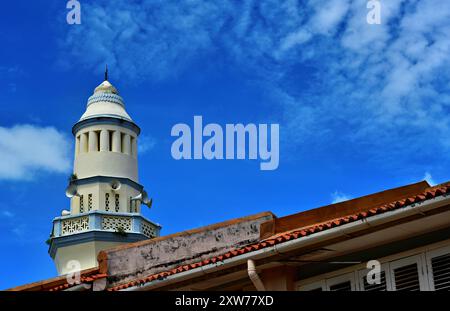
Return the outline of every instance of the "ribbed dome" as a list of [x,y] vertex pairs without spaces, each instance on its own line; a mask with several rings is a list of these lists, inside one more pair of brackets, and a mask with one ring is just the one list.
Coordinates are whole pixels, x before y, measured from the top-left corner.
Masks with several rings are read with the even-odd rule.
[[80,119],[80,121],[87,119],[99,117],[112,117],[132,121],[131,117],[128,114],[125,110],[124,102],[118,91],[109,81],[105,80],[100,85],[95,88],[93,95],[89,97],[87,105],[87,109]]
[[109,81],[105,80],[105,81],[95,88],[94,93],[107,93],[118,94],[118,92],[117,90]]

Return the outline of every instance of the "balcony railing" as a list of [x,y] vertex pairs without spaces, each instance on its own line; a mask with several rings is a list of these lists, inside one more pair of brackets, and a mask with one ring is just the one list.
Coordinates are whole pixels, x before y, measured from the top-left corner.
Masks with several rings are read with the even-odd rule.
[[59,237],[90,231],[104,231],[111,232],[132,233],[143,234],[149,238],[153,238],[159,236],[160,226],[148,220],[141,215],[136,213],[118,213],[95,211],[81,214],[57,217],[53,221],[53,237]]

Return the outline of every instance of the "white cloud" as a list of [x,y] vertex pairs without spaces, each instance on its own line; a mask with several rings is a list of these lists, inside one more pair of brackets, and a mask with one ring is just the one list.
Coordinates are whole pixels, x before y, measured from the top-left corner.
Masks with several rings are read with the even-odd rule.
[[71,144],[67,137],[52,127],[39,127],[31,125],[16,125],[10,128],[0,127],[0,179],[9,180],[31,180],[37,172],[44,172],[65,173],[69,172],[70,166],[70,156]]
[[280,49],[281,51],[285,51],[290,49],[297,45],[302,44],[306,42],[310,39],[311,39],[312,35],[310,32],[304,29],[301,29],[288,35],[282,41],[282,43]]
[[429,172],[426,172],[423,178],[423,180],[427,181],[431,186],[433,186],[437,184],[434,180],[432,176]]
[[26,232],[27,226],[24,224],[18,224],[20,225],[16,225],[12,230],[13,233],[19,238],[24,238],[26,236]]
[[332,204],[338,203],[352,199],[351,198],[351,197],[341,192],[337,191],[334,191],[331,196],[332,200]]
[[[64,39],[64,58],[96,70],[103,68],[105,61],[123,78],[134,82],[142,78],[163,79],[181,72],[192,62],[218,52],[219,58],[234,61],[234,65],[256,77],[280,102],[284,113],[285,133],[289,133],[292,145],[338,142],[352,143],[355,149],[376,159],[389,145],[389,156],[401,163],[405,157],[418,156],[435,149],[434,154],[444,154],[450,150],[450,83],[450,2],[439,0],[396,0],[382,1],[382,25],[370,25],[366,22],[367,2],[361,1],[331,0],[287,1],[282,4],[277,0],[207,2],[198,0],[184,1],[113,1],[100,0],[84,5],[82,26],[66,27],[68,32]],[[302,81],[292,74],[293,68],[311,68],[307,77],[301,76]]]
[[314,1],[312,4],[315,9],[316,9],[316,13],[311,18],[310,23],[312,28],[314,32],[319,33],[326,34],[330,32],[336,32],[338,25],[342,21],[344,17],[347,13],[349,8],[349,1],[345,0],[331,0],[325,1],[321,0],[319,1]]

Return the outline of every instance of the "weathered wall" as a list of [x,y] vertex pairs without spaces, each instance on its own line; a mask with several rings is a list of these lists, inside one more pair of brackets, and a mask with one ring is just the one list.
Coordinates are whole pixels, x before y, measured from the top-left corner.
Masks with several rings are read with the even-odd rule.
[[260,224],[274,218],[273,213],[268,212],[233,220],[168,236],[131,244],[104,251],[99,255],[100,267],[108,271],[110,285],[124,282],[174,268],[183,264],[194,263],[226,252],[240,246],[257,241],[260,235]]

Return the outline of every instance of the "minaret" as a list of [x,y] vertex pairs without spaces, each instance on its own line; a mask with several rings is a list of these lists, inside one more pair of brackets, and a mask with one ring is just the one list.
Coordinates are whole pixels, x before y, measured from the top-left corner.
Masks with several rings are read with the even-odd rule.
[[137,146],[140,129],[126,112],[124,102],[117,90],[108,80],[108,73],[106,68],[105,80],[94,90],[94,94],[88,99],[86,111],[72,129],[75,140],[74,170],[70,178],[66,193],[70,200],[70,212],[64,210],[61,215],[53,220],[53,228],[49,243],[49,252],[55,263],[59,274],[65,274],[71,271],[76,263],[81,270],[97,266],[97,256],[99,251],[122,244],[152,238],[159,236],[160,226],[148,220],[141,215],[141,208],[144,204],[150,206],[151,202],[139,181],[138,176]]

